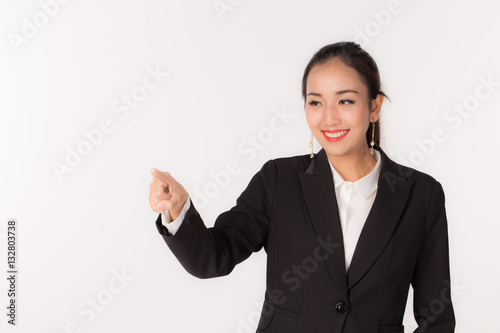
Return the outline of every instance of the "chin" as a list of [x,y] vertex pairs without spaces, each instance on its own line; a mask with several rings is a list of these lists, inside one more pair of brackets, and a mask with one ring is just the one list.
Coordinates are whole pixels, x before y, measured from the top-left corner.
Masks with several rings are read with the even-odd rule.
[[324,149],[326,153],[330,155],[337,156],[344,155],[349,150],[344,147],[333,147],[323,146]]

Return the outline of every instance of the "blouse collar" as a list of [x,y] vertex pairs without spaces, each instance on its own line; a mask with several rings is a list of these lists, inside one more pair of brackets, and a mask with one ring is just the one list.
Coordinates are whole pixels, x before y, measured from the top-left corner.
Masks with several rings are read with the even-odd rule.
[[353,185],[362,195],[366,200],[377,190],[379,174],[380,174],[381,158],[380,152],[376,149],[374,149],[374,157],[377,161],[375,166],[373,170],[369,174],[358,180],[354,182],[346,181],[340,175],[329,160],[329,164],[332,171],[335,187],[336,190],[341,184],[345,182]]

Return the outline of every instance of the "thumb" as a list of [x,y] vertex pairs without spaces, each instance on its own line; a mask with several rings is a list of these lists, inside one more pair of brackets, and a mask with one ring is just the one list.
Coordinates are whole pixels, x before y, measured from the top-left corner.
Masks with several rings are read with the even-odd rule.
[[166,208],[167,206],[165,201],[160,201],[162,202],[158,203],[157,208],[164,211],[168,208]]

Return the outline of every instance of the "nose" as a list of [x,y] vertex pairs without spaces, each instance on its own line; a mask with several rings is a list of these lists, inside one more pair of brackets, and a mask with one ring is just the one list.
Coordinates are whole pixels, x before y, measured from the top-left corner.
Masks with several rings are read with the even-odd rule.
[[329,125],[336,124],[340,122],[339,113],[338,107],[334,104],[328,104],[324,109],[324,118],[325,122]]

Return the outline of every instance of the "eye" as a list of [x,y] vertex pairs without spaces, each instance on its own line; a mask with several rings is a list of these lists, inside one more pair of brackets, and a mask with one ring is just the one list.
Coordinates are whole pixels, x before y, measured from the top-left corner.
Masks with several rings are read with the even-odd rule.
[[339,101],[339,103],[344,105],[349,104],[353,104],[357,101],[353,100],[347,99],[343,99]]
[[309,102],[309,105],[315,105],[313,106],[319,105],[320,102],[318,101],[312,100],[314,101]]

